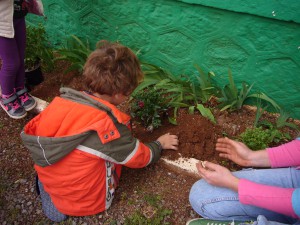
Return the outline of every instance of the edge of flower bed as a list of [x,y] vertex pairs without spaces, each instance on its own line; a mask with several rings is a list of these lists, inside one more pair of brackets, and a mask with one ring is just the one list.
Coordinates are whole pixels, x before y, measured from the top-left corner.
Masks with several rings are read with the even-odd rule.
[[177,171],[181,173],[183,171],[188,175],[190,176],[199,178],[198,171],[197,173],[196,163],[197,163],[200,161],[194,158],[185,158],[181,157],[176,160],[172,160],[165,158],[162,157],[161,159],[167,167],[168,167],[173,170]]
[[34,107],[33,112],[37,113],[37,114],[43,111],[49,104],[49,103],[43,100],[33,96],[37,103],[37,104],[35,108]]

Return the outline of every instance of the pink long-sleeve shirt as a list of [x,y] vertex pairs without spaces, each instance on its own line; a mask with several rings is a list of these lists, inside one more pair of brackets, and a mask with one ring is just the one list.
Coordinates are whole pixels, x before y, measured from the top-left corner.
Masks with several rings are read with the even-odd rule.
[[[300,188],[284,188],[265,185],[260,184],[244,179],[240,179],[238,187],[238,193],[240,202],[244,204],[251,205],[263,208],[296,218],[300,218]],[[272,168],[285,167],[300,167],[300,138],[299,138],[286,144],[280,145],[279,147],[269,148],[268,147],[267,151]]]

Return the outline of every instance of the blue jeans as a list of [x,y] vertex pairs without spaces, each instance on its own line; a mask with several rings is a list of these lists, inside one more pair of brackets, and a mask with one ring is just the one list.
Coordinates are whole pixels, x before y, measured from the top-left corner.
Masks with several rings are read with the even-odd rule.
[[44,190],[43,184],[38,180],[38,185],[41,199],[42,203],[42,208],[45,215],[51,220],[55,222],[59,222],[63,221],[67,219],[67,215],[60,213],[52,202],[51,198],[48,193]]
[[[298,220],[275,212],[249,205],[240,204],[237,192],[224,188],[213,186],[209,184],[203,179],[201,179],[192,186],[189,197],[191,205],[198,214],[205,218],[217,220],[256,221],[256,218],[260,215],[264,215],[269,220],[276,221],[280,223],[295,224]],[[300,170],[296,170],[295,168],[280,168],[278,169],[245,169],[237,172],[233,172],[234,175],[239,178],[244,178],[257,183],[274,186],[288,188],[300,188]]]

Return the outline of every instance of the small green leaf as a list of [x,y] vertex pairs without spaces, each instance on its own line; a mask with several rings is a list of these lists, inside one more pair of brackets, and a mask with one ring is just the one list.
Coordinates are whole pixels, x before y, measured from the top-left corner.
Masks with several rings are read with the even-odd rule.
[[168,120],[171,124],[176,125],[177,125],[177,121],[175,117],[168,117]]
[[197,107],[196,108],[198,109],[202,116],[206,117],[207,118],[212,122],[215,124],[216,124],[216,121],[210,109],[206,108],[201,104],[197,104]]
[[188,109],[188,113],[190,114],[194,114],[194,112],[195,106],[190,106]]

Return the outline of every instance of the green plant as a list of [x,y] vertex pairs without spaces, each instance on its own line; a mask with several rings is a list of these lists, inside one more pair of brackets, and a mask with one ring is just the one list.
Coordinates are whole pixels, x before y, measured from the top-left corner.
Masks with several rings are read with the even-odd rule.
[[63,72],[68,73],[74,71],[78,72],[80,74],[82,73],[84,65],[88,57],[92,51],[90,47],[90,44],[88,40],[84,43],[81,39],[74,35],[71,35],[66,41],[63,47],[57,50],[60,56],[55,59],[56,60],[62,60],[70,62],[72,64]]
[[201,114],[201,115],[205,117],[215,124],[216,124],[216,121],[214,116],[210,109],[203,106],[205,105],[202,104],[198,104],[195,106],[190,106],[189,108],[189,112],[190,114],[194,114],[195,107]]
[[[61,225],[73,225],[73,223],[72,218],[68,218],[68,219],[59,223]],[[44,224],[45,224],[45,223],[44,222]]]
[[253,128],[248,128],[242,133],[239,136],[240,141],[241,141],[247,145],[250,149],[255,150],[259,150],[267,148],[272,141],[270,137],[270,132],[268,129],[264,129],[261,127],[255,127]]
[[229,168],[229,163],[230,165],[229,161],[223,160],[220,162],[220,166],[221,165],[225,167]]
[[41,23],[37,26],[27,25],[26,28],[26,41],[25,60],[24,58],[25,64],[25,69],[29,71],[35,69],[41,63],[43,69],[47,71],[49,71],[53,70],[54,66],[54,61],[53,50],[50,44],[49,43],[44,26]]
[[282,109],[280,109],[280,111],[279,115],[275,121],[274,123],[265,119],[257,122],[257,126],[261,126],[271,131],[271,138],[275,143],[279,143],[280,141],[285,140],[287,141],[292,139],[292,138],[289,133],[282,131],[282,128],[287,127],[294,130],[299,131],[299,127],[295,124],[287,121],[290,118],[289,113],[285,111]]
[[118,225],[119,223],[119,221],[114,219],[108,219],[110,220],[106,221],[106,224],[109,225]]
[[172,214],[172,210],[166,209],[162,207],[161,202],[161,195],[146,194],[143,199],[143,200],[146,205],[146,206],[137,210],[131,215],[125,218],[124,225],[153,225],[170,224],[165,220]]
[[202,103],[205,103],[210,100],[212,96],[216,96],[219,95],[220,89],[215,83],[212,77],[215,77],[215,74],[211,71],[206,74],[197,64],[193,65],[195,66],[199,74],[195,76],[198,82],[195,84],[199,86],[199,88],[194,88],[196,89],[195,92],[197,92],[198,99],[200,99]]
[[177,124],[176,120],[176,116],[179,108],[184,107],[190,107],[190,112],[194,112],[195,109],[199,110],[202,115],[210,119],[214,122],[213,116],[209,109],[204,107],[204,105],[198,103],[206,102],[210,99],[213,94],[215,89],[212,83],[211,78],[213,75],[213,73],[208,73],[207,75],[196,65],[197,70],[199,71],[199,75],[196,76],[196,81],[193,82],[188,76],[182,75],[178,77],[173,75],[169,72],[157,66],[150,64],[146,63],[142,63],[142,68],[144,72],[145,76],[144,81],[136,88],[135,93],[146,88],[154,88],[157,90],[162,90],[167,101],[169,106],[174,109],[174,115],[169,117],[169,121],[173,124]]
[[165,224],[165,225],[169,224],[169,223],[165,221],[166,217],[167,217],[172,214],[172,210],[171,210],[159,208],[154,210],[152,217],[149,218],[144,215],[139,209],[130,216],[125,218],[125,220],[124,225],[158,225]]
[[169,223],[165,221],[167,217],[171,215],[172,214],[172,210],[164,209],[160,207],[158,208],[153,208],[153,213],[152,211],[151,216],[145,215],[143,214],[147,214],[140,210],[135,211],[133,214],[128,217],[125,218],[125,220],[124,225],[154,225],[169,224]]
[[135,91],[136,92],[143,89],[150,87],[154,87],[158,90],[163,90],[167,94],[166,96],[171,104],[175,106],[180,105],[178,106],[183,106],[187,107],[187,104],[181,104],[179,103],[193,101],[195,98],[192,91],[190,78],[186,76],[181,76],[179,77],[175,76],[168,71],[154,65],[149,64],[145,63],[142,63],[142,68],[145,75],[144,81],[139,85]]
[[246,131],[240,134],[239,139],[243,142],[250,148],[253,150],[257,150],[264,149],[274,144],[274,143],[278,143],[282,141],[286,141],[291,139],[288,133],[281,132],[281,131],[272,127],[270,129],[259,126],[261,127],[247,128]]
[[144,196],[144,200],[150,205],[154,207],[158,207],[159,201],[160,203],[161,197],[158,195],[148,194]]
[[127,200],[127,194],[124,192],[122,192],[121,195],[121,201],[123,201]]
[[221,91],[222,95],[218,100],[220,103],[221,111],[229,109],[231,111],[237,110],[241,109],[243,105],[245,105],[247,100],[251,98],[258,98],[264,101],[268,104],[270,104],[276,109],[280,109],[276,102],[263,93],[256,93],[250,94],[250,92],[253,86],[253,84],[249,86],[249,85],[244,82],[242,82],[242,86],[239,90],[235,83],[230,68],[228,72],[229,84],[225,85],[223,89]]
[[135,203],[133,199],[128,199],[127,202],[128,205],[134,205]]
[[259,121],[263,114],[266,110],[269,107],[267,106],[262,107],[264,106],[262,106],[261,99],[257,99],[257,102],[256,107],[257,107],[255,116],[254,127],[258,127],[258,125]]
[[161,125],[162,117],[167,110],[168,109],[168,105],[165,98],[164,97],[163,98],[164,94],[161,90],[152,89],[148,88],[149,89],[144,89],[134,93],[131,97],[130,103],[131,115],[132,117],[137,119],[146,127],[151,131],[155,128],[157,128]]
[[257,124],[262,125],[269,127],[269,128],[274,127],[272,128],[280,129],[284,127],[288,127],[295,130],[299,131],[299,127],[295,124],[287,121],[290,119],[290,114],[282,109],[280,109],[279,115],[276,120],[275,123],[270,123],[272,122],[265,120],[263,120]]

